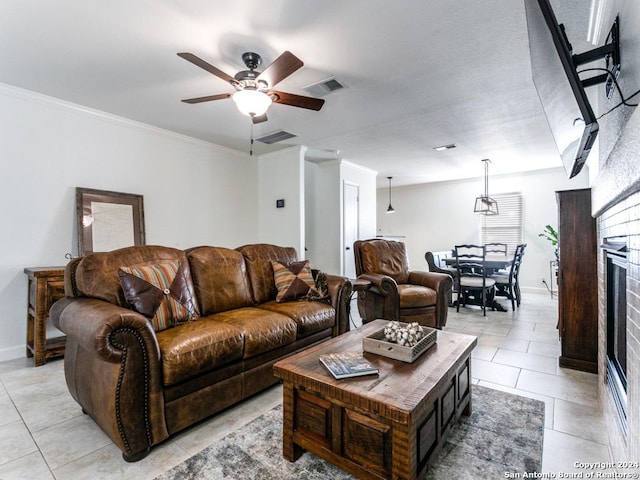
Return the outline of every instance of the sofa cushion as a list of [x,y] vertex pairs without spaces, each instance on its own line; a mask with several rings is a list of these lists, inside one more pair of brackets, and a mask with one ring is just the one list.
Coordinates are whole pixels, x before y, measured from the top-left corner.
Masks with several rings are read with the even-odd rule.
[[134,310],[150,319],[156,332],[172,327],[178,323],[189,321],[197,318],[199,314],[195,301],[195,297],[188,262],[185,257],[181,262],[175,261],[156,263],[147,263],[131,266],[123,266],[118,270],[125,297]]
[[315,284],[311,269],[311,264],[307,261],[293,262],[288,265],[284,265],[276,261],[271,262],[273,268],[275,284],[278,292],[276,298],[276,302],[284,302],[303,298],[309,294],[310,290],[315,290]]
[[297,325],[297,338],[301,338],[322,330],[333,327],[335,323],[335,309],[330,305],[325,303],[314,301],[288,302],[281,303],[274,301],[269,301],[258,306],[259,308],[279,313],[285,315],[294,320]]
[[195,292],[202,316],[215,313],[253,305],[253,303],[245,261],[243,255],[239,252],[228,248],[204,246],[187,250],[187,257],[190,263]]
[[237,248],[238,251],[243,254],[246,263],[253,299],[256,305],[275,299],[277,294],[271,261],[277,261],[285,265],[297,261],[297,257],[296,250],[291,247],[283,247],[267,244],[249,244]]
[[171,385],[187,379],[215,369],[234,361],[242,359],[244,348],[244,337],[241,330],[230,324],[214,320],[209,317],[202,317],[198,321],[181,324],[173,328],[159,332],[156,334],[161,354],[164,385]]
[[213,314],[210,318],[227,323],[241,331],[244,337],[244,353],[243,358],[247,359],[252,357],[292,343],[296,340],[297,332],[296,322],[288,316],[275,312],[253,307],[249,307]]
[[174,248],[159,246],[132,246],[108,252],[91,253],[82,258],[75,269],[75,283],[77,295],[100,299],[119,306],[128,307],[121,285],[118,270],[123,265],[134,265],[149,262],[180,261],[184,256],[184,252]]

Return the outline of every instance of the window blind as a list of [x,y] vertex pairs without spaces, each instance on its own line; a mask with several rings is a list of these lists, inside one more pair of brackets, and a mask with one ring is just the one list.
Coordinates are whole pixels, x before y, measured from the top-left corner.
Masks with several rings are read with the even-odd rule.
[[496,200],[498,207],[499,215],[479,215],[480,219],[480,243],[483,244],[497,242],[502,243],[506,243],[508,247],[508,254],[512,256],[517,245],[523,243],[523,201],[521,193],[509,193],[505,194],[492,194],[491,197]]

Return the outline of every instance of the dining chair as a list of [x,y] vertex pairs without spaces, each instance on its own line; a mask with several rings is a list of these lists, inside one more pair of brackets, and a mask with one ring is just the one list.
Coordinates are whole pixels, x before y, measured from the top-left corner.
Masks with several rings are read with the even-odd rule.
[[507,256],[508,248],[507,243],[491,242],[489,243],[485,243],[486,251],[486,255],[502,255]]
[[495,280],[487,276],[487,270],[485,265],[486,255],[486,247],[482,245],[464,244],[455,246],[456,264],[459,286],[458,290],[456,310],[459,312],[459,308],[462,300],[462,304],[466,306],[469,296],[480,301],[484,317],[486,315],[486,307],[489,299],[493,308],[493,293],[495,286]]
[[519,273],[520,269],[523,259],[524,254],[527,244],[520,244],[521,250],[517,268],[515,272],[515,283],[516,303],[518,307],[520,306],[521,298],[520,286],[519,281]]
[[499,272],[490,276],[491,279],[495,280],[495,295],[505,297],[511,301],[513,311],[515,311],[516,305],[520,307],[520,291],[518,283],[518,275],[524,250],[524,244],[519,244],[516,248],[511,264],[507,273]]
[[448,305],[453,307],[453,293],[457,292],[457,279],[458,277],[456,267],[447,266],[443,259],[444,258],[449,257],[453,255],[452,251],[427,251],[425,254],[425,258],[430,272],[442,273],[450,275],[452,277],[453,283],[452,291],[449,292],[448,297]]
[[425,254],[425,259],[429,267],[429,271],[432,271],[440,273],[446,273],[452,276],[456,276],[456,269],[447,265],[443,259],[447,257],[451,257],[453,255],[452,251],[427,251]]

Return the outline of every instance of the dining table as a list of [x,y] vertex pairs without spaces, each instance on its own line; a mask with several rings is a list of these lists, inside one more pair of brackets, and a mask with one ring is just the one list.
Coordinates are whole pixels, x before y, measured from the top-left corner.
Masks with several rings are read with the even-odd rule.
[[[475,262],[480,264],[482,263],[487,270],[487,275],[498,270],[509,268],[513,260],[513,256],[497,255],[486,255],[484,261],[479,256],[477,259],[471,258],[465,258],[465,262]],[[441,259],[449,267],[455,267],[456,263],[456,257],[446,257]]]
[[[488,276],[500,270],[508,269],[513,261],[513,256],[497,255],[486,255],[484,261],[480,256],[476,259],[470,258],[465,258],[465,262],[475,262],[484,265]],[[490,306],[497,311],[506,312],[508,309],[498,302],[494,295]],[[449,268],[456,268],[456,257],[445,257],[441,259]]]

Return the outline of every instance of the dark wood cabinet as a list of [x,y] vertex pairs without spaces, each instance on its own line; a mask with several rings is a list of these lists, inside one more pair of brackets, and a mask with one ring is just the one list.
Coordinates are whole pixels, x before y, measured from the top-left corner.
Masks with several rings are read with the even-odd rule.
[[591,190],[587,189],[556,191],[559,216],[559,255],[558,278],[559,333],[561,340],[561,355],[559,359],[559,366],[590,372],[597,373],[598,340],[597,243],[596,221],[591,215]]

